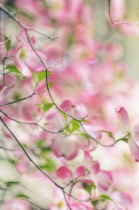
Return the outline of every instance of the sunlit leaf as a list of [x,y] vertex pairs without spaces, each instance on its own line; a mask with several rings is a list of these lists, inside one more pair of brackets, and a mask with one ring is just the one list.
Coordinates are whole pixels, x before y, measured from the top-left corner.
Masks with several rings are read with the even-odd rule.
[[42,111],[45,112],[52,108],[54,104],[52,103],[46,103],[42,105]]
[[6,187],[11,187],[15,185],[18,185],[20,183],[16,181],[8,181],[4,183],[8,186]]
[[13,65],[8,65],[4,68],[10,72],[14,73],[21,74],[20,70],[15,66]]
[[46,78],[46,76],[49,77],[51,73],[50,71],[47,71],[47,74],[46,71],[42,71],[38,73],[39,74],[34,73],[35,78],[37,82],[39,82]]
[[80,127],[80,125],[78,121],[73,119],[70,124],[71,124],[71,131],[73,132],[79,129]]
[[47,158],[45,163],[40,166],[41,168],[41,169],[51,172],[55,171],[56,167],[56,165],[52,159],[48,158]]
[[26,199],[30,198],[26,195],[21,193],[22,194],[17,194],[16,197],[18,198],[22,198]]
[[83,187],[90,195],[92,190],[92,189],[96,189],[96,185],[94,183],[88,184],[87,182],[83,182]]
[[102,132],[107,133],[110,138],[115,139],[112,132],[108,131],[102,130]]
[[9,51],[12,47],[11,40],[7,37],[5,37],[5,42],[6,40],[5,45],[6,49]]
[[103,200],[112,200],[108,195],[102,194],[104,195],[100,195],[100,198]]

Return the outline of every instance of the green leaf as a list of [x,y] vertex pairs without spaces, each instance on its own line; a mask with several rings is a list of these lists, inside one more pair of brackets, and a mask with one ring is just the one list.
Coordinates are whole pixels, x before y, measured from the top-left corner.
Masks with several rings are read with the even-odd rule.
[[6,187],[11,187],[15,185],[18,185],[20,183],[16,181],[8,181],[4,183],[8,186]]
[[64,118],[67,123],[67,115],[62,111],[60,111]]
[[43,104],[41,108],[43,112],[45,112],[52,108],[53,107],[53,103],[47,103]]
[[47,74],[46,74],[46,71],[42,71],[38,73],[39,74],[34,73],[36,81],[39,82],[46,78],[46,76],[47,75],[47,77],[49,77],[51,73],[50,71],[47,71]]
[[15,66],[13,65],[8,65],[4,68],[6,69],[10,72],[14,73],[21,74],[20,70]]
[[[6,40],[5,45],[5,46],[8,51],[12,48],[11,41],[8,37],[5,37],[5,42]],[[7,40],[9,41],[6,41]]]
[[92,190],[92,189],[96,189],[96,185],[94,183],[90,184],[89,184],[85,182],[83,182],[83,187],[90,195]]
[[23,16],[31,20],[33,20],[35,18],[32,13],[31,15],[27,12],[22,10],[18,10],[18,13]]
[[101,195],[100,194],[100,198],[105,201],[106,200],[113,200],[107,195],[103,195],[105,194]]
[[77,130],[79,130],[80,126],[79,122],[78,121],[73,119],[70,124],[71,124],[71,131],[73,132]]
[[18,194],[17,193],[16,198],[23,198],[28,199],[30,198],[26,195],[21,193],[22,194]]
[[52,159],[48,158],[47,159],[46,161],[44,165],[43,163],[40,167],[41,169],[51,172],[55,171],[56,167],[56,165]]
[[101,195],[100,195],[98,199],[94,200],[96,199],[92,200],[92,203],[95,207],[98,203],[99,202],[110,200],[112,201],[112,199],[107,195],[103,195],[105,194]]
[[87,134],[81,131],[78,131],[77,134],[82,136],[84,138],[88,140],[88,142],[90,138],[89,137]]
[[42,148],[44,145],[46,141],[47,140],[41,139],[37,141],[36,144],[37,147]]
[[50,89],[52,86],[52,82],[48,82],[48,88]]
[[96,206],[99,201],[100,200],[95,199],[97,200],[92,200],[93,207],[94,206]]
[[14,159],[12,159],[8,158],[8,160],[11,164],[15,166],[17,164],[18,160]]
[[115,139],[112,132],[107,131],[103,130],[102,131],[102,132],[107,133],[109,137],[115,140]]

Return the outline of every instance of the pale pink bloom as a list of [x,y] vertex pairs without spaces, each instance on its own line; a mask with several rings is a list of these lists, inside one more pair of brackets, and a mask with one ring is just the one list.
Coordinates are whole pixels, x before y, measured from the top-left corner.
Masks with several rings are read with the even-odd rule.
[[125,4],[124,0],[111,0],[110,11],[111,9],[111,17],[113,21],[119,21],[123,20],[125,11]]
[[63,180],[67,180],[70,181],[75,179],[79,181],[79,180],[83,180],[87,175],[87,172],[84,166],[80,166],[76,169],[74,173],[70,172],[72,171],[70,170],[66,167],[63,166],[59,168],[56,172],[56,173],[59,178]]
[[64,100],[60,106],[61,109],[74,117],[78,119],[81,119],[87,116],[88,115],[86,107],[82,104],[75,104],[70,100],[65,100],[65,102]]
[[65,210],[67,207],[64,197],[62,191],[58,188],[54,188],[53,193],[53,198],[54,198],[49,208],[51,210],[59,210],[57,209],[61,210]]
[[111,202],[111,204],[109,208],[109,210],[113,209],[114,210],[125,210],[130,208],[128,207],[131,207],[133,201],[132,200],[131,196],[124,192],[122,192],[114,191],[111,195],[110,197],[112,198],[114,202]]
[[1,207],[1,210],[9,210],[7,209],[12,210],[17,210],[15,209],[22,210],[31,210],[31,208],[27,201],[23,199],[13,199],[15,200],[11,200],[9,201]]
[[99,173],[100,171],[100,165],[98,161],[93,160],[92,156],[87,152],[85,152],[84,155],[84,164],[86,168],[87,168],[89,172],[95,175]]
[[126,134],[128,134],[130,129],[130,124],[128,114],[126,110],[122,107],[118,108],[120,109],[116,109],[116,113],[122,127],[122,128]]
[[71,179],[72,178],[72,174],[70,170],[67,168],[63,166],[64,167],[60,167],[56,172],[57,176],[61,179],[63,180],[67,179]]
[[121,24],[120,27],[121,32],[125,35],[128,36],[139,36],[139,29],[138,25],[131,25],[125,24]]
[[113,178],[112,173],[111,171],[101,170],[100,170],[99,174],[98,172],[96,179],[97,177],[97,182],[99,189],[100,192],[111,192],[113,188]]
[[121,107],[118,109],[116,109],[116,113],[119,120],[123,129],[125,135],[128,135],[128,143],[131,153],[135,160],[135,161],[139,161],[139,123],[134,125],[130,130],[130,124],[128,114],[126,110],[124,109],[126,108]]
[[131,196],[124,192],[113,191],[112,193],[106,194],[110,199],[111,197],[111,200],[99,201],[95,207],[96,210],[123,210],[131,209],[132,201],[132,200]]
[[53,153],[58,157],[64,157],[68,160],[72,160],[74,158],[78,155],[79,147],[78,142],[78,138],[74,135],[70,135],[70,136],[63,138],[59,136],[58,136],[54,139],[52,141],[52,145],[51,145]]
[[[21,71],[23,75],[27,77],[32,76],[31,71],[36,72],[44,70],[44,66],[41,63],[39,59],[34,52],[31,46],[27,40],[27,38],[24,30],[22,30],[19,34],[17,38],[17,44],[14,48],[9,51],[9,55],[11,56],[15,56],[14,60],[15,64]],[[44,60],[46,59],[45,55],[41,52],[37,51],[37,52],[42,59]],[[34,37],[30,37],[30,42],[34,47],[35,41]]]
[[53,112],[49,114],[48,115],[46,118],[47,129],[50,130],[54,131],[58,131],[62,128],[64,127],[65,123],[65,122],[64,118],[60,112]]
[[26,173],[27,173],[29,163],[28,165],[28,161],[27,158],[21,158],[23,159],[19,160],[16,166],[17,171],[21,174]]
[[84,203],[79,203],[75,202],[77,203],[71,203],[70,206],[72,209],[77,210],[94,210],[94,208],[93,207],[88,205]]
[[[99,142],[102,137],[102,134],[99,128],[95,126],[91,125],[83,125],[84,128],[86,132],[91,138],[89,139],[84,138],[86,137],[81,136],[79,142],[80,148],[85,151],[94,151],[97,147],[98,143],[95,141],[98,141]],[[95,139],[90,139],[93,138]]]

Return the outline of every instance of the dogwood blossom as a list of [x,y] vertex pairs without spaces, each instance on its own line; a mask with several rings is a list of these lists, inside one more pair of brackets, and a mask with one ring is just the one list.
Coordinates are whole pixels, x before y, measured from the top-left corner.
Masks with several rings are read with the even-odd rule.
[[120,107],[119,110],[117,107],[116,112],[117,116],[121,124],[124,134],[127,135],[128,139],[128,143],[130,151],[136,162],[137,161],[138,163],[139,159],[139,123],[138,123],[134,125],[130,128],[130,123],[128,114],[125,108],[124,107]]

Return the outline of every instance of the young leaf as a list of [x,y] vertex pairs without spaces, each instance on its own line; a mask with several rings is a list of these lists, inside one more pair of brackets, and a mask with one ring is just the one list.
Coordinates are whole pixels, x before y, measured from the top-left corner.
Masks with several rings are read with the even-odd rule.
[[46,163],[40,166],[41,169],[51,172],[55,171],[56,167],[56,165],[52,159],[48,158],[47,157]]
[[78,132],[77,130],[77,134],[82,136],[84,138],[88,140],[88,142],[90,138],[89,137],[87,134],[79,130]]
[[36,77],[37,81],[38,82],[39,82],[47,77],[45,76],[47,75],[48,78],[50,76],[51,72],[49,71],[47,71],[47,74],[46,73],[46,71],[42,71],[37,74],[37,79]]
[[21,74],[20,70],[15,66],[13,65],[8,65],[4,68],[6,69],[10,72],[14,73]]
[[107,133],[109,137],[115,140],[115,139],[112,132],[107,131],[103,130],[102,131],[102,132]]
[[22,198],[26,199],[30,198],[26,195],[21,193],[22,194],[18,194],[17,193],[16,198]]
[[80,127],[80,125],[78,121],[73,119],[71,122],[71,131],[73,132],[79,129]]
[[96,206],[99,201],[100,200],[95,199],[97,200],[92,200],[93,207],[94,206]]
[[44,147],[46,140],[42,139],[41,139],[37,141],[36,144],[37,147],[42,148]]
[[53,107],[53,103],[46,103],[44,104],[43,104],[42,108],[41,108],[43,112],[45,112],[52,108]]
[[52,86],[52,82],[48,82],[48,88],[49,90]]
[[90,195],[92,190],[92,189],[96,189],[96,185],[94,183],[90,184],[86,183],[88,182],[83,182],[83,187]]
[[8,186],[6,187],[13,187],[11,186],[16,185],[20,183],[16,181],[8,181],[4,183]]
[[[5,42],[5,46],[8,51],[12,48],[11,41],[8,37],[5,37],[5,40],[6,42]],[[7,40],[7,41],[6,40]]]
[[100,198],[103,200],[113,200],[107,195],[103,195],[105,194],[101,195],[100,194]]

